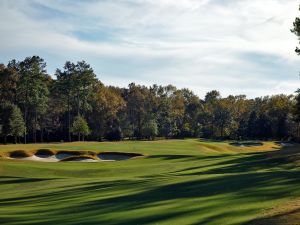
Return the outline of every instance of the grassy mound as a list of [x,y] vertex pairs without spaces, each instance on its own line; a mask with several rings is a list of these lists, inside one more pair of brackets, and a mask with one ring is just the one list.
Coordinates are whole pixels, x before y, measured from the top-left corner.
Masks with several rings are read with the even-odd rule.
[[60,162],[69,161],[79,161],[89,159],[93,160],[97,160],[96,158],[89,155],[78,155],[76,156],[72,156],[65,158],[59,161],[62,161]]

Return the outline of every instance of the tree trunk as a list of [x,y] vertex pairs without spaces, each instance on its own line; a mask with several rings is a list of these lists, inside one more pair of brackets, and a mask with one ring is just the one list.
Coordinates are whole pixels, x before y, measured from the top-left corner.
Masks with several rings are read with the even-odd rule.
[[49,142],[49,131],[45,131],[47,132],[46,138],[46,142]]
[[223,139],[224,129],[224,125],[222,123],[221,128],[221,136]]
[[138,139],[140,140],[142,135],[141,132],[142,128],[141,127],[141,119],[139,114],[138,117]]
[[79,93],[77,93],[77,116],[80,116],[80,100]]
[[298,123],[297,130],[297,141],[300,141],[300,123]]
[[25,113],[24,118],[25,127],[24,136],[24,143],[27,144],[27,124],[28,104],[29,100],[28,99],[28,82],[26,78],[26,83],[25,98],[25,104],[24,115]]
[[34,124],[35,122],[34,127],[34,143],[38,142],[37,141],[37,111],[35,108]]
[[24,115],[25,130],[24,133],[24,144],[28,143],[27,142],[27,106],[25,106]]
[[41,129],[40,138],[40,142],[44,142],[44,138],[43,137],[44,133],[44,129],[42,127]]
[[70,98],[68,95],[68,141],[71,142],[72,141],[71,138],[71,125],[70,110]]

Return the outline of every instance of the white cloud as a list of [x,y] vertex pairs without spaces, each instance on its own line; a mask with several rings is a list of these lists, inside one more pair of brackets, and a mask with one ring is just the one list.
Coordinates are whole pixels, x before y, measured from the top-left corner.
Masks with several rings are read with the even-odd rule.
[[[202,96],[206,91],[216,88],[225,94],[236,93],[245,93],[252,97],[275,92],[291,93],[300,85],[297,73],[298,58],[293,51],[298,41],[290,32],[294,18],[298,15],[298,0],[256,0],[159,0],[95,1],[72,1],[62,0],[58,1],[42,0],[23,1],[3,0],[0,4],[0,26],[1,30],[0,43],[0,59],[7,60],[8,53],[29,54],[33,52],[44,52],[54,57],[49,60],[55,63],[55,57],[68,59],[73,58],[79,59],[83,58],[91,62],[97,73],[102,74],[102,69],[107,72],[100,77],[103,81],[113,85],[125,85],[132,81],[148,84],[154,83],[163,84],[171,83],[183,87],[189,87]],[[127,64],[126,71],[116,68],[102,68],[114,65],[115,60]],[[86,32],[87,36],[92,35],[97,36],[92,40],[76,35],[76,32]],[[107,65],[95,63],[105,59],[112,61]],[[262,62],[260,56],[271,56]],[[50,65],[52,71],[61,65]],[[278,75],[281,70],[282,76]]]

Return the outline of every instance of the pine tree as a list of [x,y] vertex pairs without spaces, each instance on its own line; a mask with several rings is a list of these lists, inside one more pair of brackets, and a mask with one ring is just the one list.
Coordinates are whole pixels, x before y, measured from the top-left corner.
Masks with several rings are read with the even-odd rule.
[[10,135],[11,131],[9,122],[9,118],[10,118],[13,106],[14,105],[9,102],[5,102],[1,104],[0,105],[0,115],[1,133],[2,138],[3,136],[3,141],[5,145],[7,141],[7,137]]
[[293,111],[294,117],[294,121],[296,122],[297,126],[297,130],[296,134],[298,139],[300,135],[300,89],[298,89],[296,93],[297,93],[296,97],[295,98],[295,102],[296,100]]
[[26,127],[25,128],[25,123],[21,112],[18,106],[13,105],[12,108],[11,115],[9,119],[10,133],[15,139],[15,143],[17,143],[17,141],[18,137],[22,137],[24,135]]

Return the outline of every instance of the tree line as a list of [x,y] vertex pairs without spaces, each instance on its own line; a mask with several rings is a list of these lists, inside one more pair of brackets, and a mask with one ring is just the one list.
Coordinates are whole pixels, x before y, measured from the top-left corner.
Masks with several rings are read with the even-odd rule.
[[[245,95],[222,97],[218,91],[214,90],[207,93],[202,100],[189,89],[179,89],[172,85],[164,86],[153,85],[149,87],[132,83],[126,88],[122,88],[115,86],[105,86],[96,76],[90,65],[84,61],[74,63],[67,61],[62,69],[57,69],[54,75],[55,79],[47,73],[45,60],[38,56],[26,57],[23,61],[12,60],[6,65],[0,63],[0,142],[31,142],[70,141],[87,139],[97,141],[105,140],[139,139],[152,139],[156,137],[173,138],[198,137],[228,139],[275,139],[279,140],[300,139],[300,89],[293,95],[284,95],[284,94],[247,99]],[[300,39],[300,17],[294,20],[292,32]],[[296,47],[296,53],[300,56],[300,49]]]
[[96,76],[90,65],[84,61],[75,63],[66,62],[63,68],[56,70],[54,78],[47,73],[45,60],[38,56],[26,57],[23,61],[12,60],[6,65],[0,63],[0,133],[2,142],[35,142],[90,140],[99,141],[104,140],[139,139],[154,139],[155,137],[176,138],[196,137],[230,139],[299,139],[300,105],[300,94],[299,90],[295,95],[277,95],[248,99],[243,95],[222,97],[218,91],[214,90],[207,93],[204,99],[201,99],[189,89],[179,89],[172,85],[164,86],[153,85],[149,87],[132,83],[126,88],[122,88],[114,86],[105,86]]

